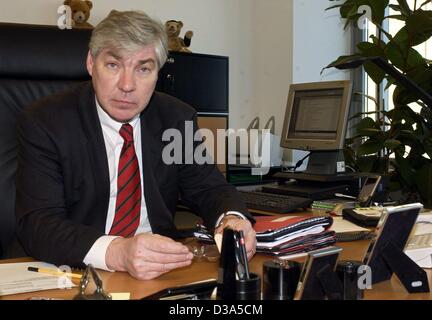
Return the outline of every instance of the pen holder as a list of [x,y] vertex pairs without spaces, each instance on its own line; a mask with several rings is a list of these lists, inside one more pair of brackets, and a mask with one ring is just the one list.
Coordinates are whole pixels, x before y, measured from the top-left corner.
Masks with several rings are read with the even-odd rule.
[[301,271],[301,263],[294,261],[280,261],[277,260],[273,261],[265,261],[263,265],[263,300],[292,300],[295,294]]
[[258,274],[253,273],[249,273],[249,279],[241,279],[236,280],[236,300],[261,300],[261,279]]
[[363,298],[363,290],[359,288],[358,283],[358,268],[363,264],[359,261],[340,261],[337,265],[336,272],[342,284],[343,288],[343,300],[359,300]]

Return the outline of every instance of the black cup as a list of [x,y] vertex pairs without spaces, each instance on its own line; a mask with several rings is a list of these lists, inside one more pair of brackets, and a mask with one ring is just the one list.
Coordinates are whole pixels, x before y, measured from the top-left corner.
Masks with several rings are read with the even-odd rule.
[[301,271],[301,264],[295,261],[279,261],[265,261],[263,265],[263,300],[292,300],[295,294]]
[[261,300],[261,279],[258,274],[253,273],[249,273],[249,279],[242,279],[236,280],[236,300]]
[[343,290],[343,300],[359,300],[363,298],[363,291],[358,286],[358,268],[363,264],[359,261],[340,261],[337,266],[336,272],[342,284]]

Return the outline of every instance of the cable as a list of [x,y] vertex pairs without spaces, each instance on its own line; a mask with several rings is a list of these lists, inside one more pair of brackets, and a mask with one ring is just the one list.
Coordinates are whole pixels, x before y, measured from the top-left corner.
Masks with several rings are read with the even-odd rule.
[[356,170],[352,167],[348,165],[345,165],[345,167],[349,169],[353,172],[356,172]]
[[294,167],[291,168],[293,168],[292,171],[295,172],[297,168],[299,168],[303,163],[303,161],[309,157],[311,153],[309,152],[308,154],[298,161],[297,162]]

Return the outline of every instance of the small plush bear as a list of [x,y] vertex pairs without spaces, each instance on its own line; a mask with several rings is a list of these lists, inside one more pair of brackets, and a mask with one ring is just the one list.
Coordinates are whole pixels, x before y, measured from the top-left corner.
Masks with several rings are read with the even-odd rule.
[[190,46],[192,35],[193,37],[193,32],[189,30],[185,34],[184,38],[179,37],[181,29],[183,25],[182,21],[172,20],[168,20],[165,24],[165,28],[168,38],[168,44],[169,50],[173,51],[186,52],[192,52],[187,48]]
[[71,8],[72,18],[72,27],[77,28],[94,28],[91,24],[87,22],[90,16],[90,10],[92,9],[93,5],[91,1],[73,0],[65,0],[63,4],[68,6]]

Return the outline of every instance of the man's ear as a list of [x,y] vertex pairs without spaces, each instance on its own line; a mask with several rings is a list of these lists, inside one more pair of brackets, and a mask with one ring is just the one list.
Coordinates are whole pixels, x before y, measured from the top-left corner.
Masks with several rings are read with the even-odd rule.
[[94,61],[90,51],[89,49],[87,56],[86,63],[87,70],[90,76],[92,76],[93,67],[94,65]]

